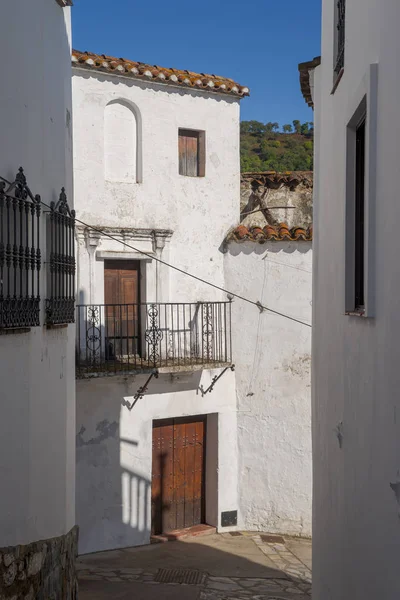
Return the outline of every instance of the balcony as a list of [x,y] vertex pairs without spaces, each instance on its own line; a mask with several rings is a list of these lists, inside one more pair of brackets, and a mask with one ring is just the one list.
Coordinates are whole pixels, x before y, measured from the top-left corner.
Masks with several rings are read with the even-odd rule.
[[156,303],[89,305],[77,305],[76,356],[76,376],[80,377],[147,372],[157,369],[160,373],[221,367],[232,365],[231,315],[231,302],[198,302],[196,303]]

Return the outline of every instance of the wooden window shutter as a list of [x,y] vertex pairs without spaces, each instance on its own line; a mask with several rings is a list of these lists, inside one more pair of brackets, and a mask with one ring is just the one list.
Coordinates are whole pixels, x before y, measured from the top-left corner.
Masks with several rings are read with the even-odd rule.
[[180,129],[179,132],[179,174],[187,176],[196,177],[205,175],[205,132]]

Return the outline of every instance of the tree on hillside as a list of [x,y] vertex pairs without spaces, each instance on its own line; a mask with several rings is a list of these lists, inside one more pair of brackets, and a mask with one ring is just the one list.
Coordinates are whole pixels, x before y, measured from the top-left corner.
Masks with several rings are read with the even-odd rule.
[[[272,122],[263,123],[254,120],[241,123],[241,146],[240,151],[242,171],[250,172],[265,171],[282,171],[307,170],[312,169],[313,151],[313,126],[310,122],[302,123],[298,120],[293,121],[293,125],[285,124],[281,131],[278,123]],[[288,135],[294,131],[297,135]]]
[[240,132],[241,134],[245,134],[250,133],[250,122],[248,121],[241,121],[240,124]]
[[293,124],[294,130],[297,134],[301,134],[301,124],[299,120],[293,120]]
[[303,135],[307,135],[309,132],[309,124],[310,123],[306,122],[301,125],[301,134]]
[[248,122],[249,128],[249,133],[250,133],[257,136],[262,136],[266,131],[266,127],[263,123],[253,120]]

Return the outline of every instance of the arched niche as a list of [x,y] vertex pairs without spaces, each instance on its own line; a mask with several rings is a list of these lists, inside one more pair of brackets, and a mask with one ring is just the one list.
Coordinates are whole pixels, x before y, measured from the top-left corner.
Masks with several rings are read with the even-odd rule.
[[142,144],[141,117],[138,108],[131,102],[121,99],[117,99],[108,103],[105,108],[104,121],[104,153],[105,179],[109,181],[128,183],[140,183],[142,180]]

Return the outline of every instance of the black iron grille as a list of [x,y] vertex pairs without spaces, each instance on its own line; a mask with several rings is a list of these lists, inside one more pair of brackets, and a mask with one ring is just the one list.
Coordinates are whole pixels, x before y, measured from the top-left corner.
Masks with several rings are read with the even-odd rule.
[[47,217],[47,243],[49,254],[49,262],[50,266],[47,283],[48,295],[46,301],[46,324],[60,324],[73,323],[75,319],[75,218],[75,211],[69,209],[64,187],[57,203],[52,202]]
[[41,266],[40,229],[41,200],[39,195],[34,196],[28,187],[24,171],[20,167],[13,184],[0,177],[0,329],[13,328],[22,328],[40,325],[40,272]]
[[335,72],[338,76],[344,66],[345,54],[345,24],[346,4],[346,0],[338,0],[337,5],[337,50],[336,59]]

